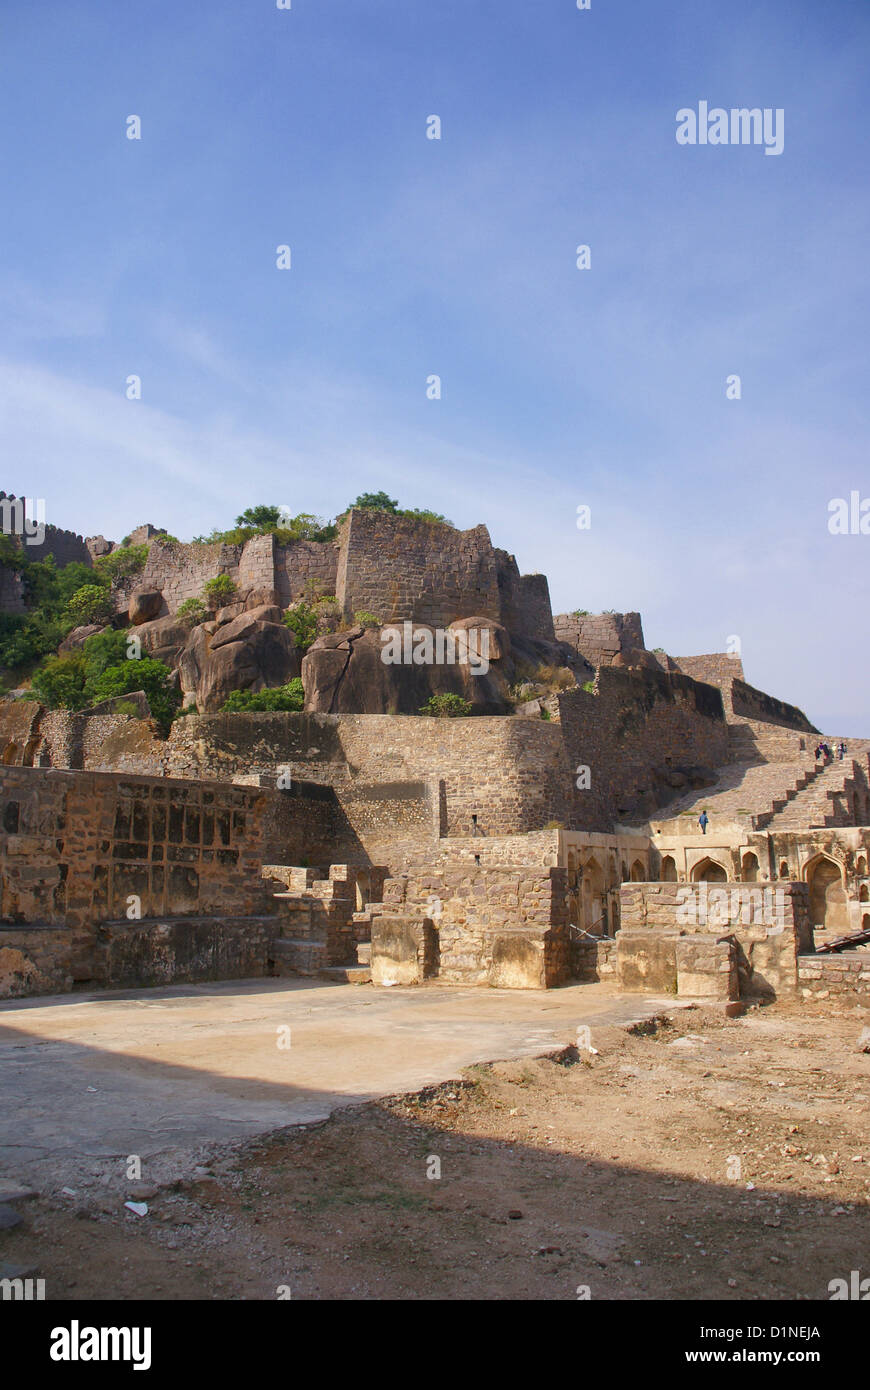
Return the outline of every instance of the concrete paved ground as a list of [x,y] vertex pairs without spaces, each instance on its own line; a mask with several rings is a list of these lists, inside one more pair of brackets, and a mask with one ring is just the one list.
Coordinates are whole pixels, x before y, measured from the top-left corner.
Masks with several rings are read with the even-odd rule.
[[450,1079],[471,1063],[538,1055],[575,1041],[578,1025],[597,1027],[626,1024],[675,1007],[675,999],[616,994],[610,986],[585,984],[548,992],[435,987],[387,989],[287,979],[243,981],[9,1001],[0,1004],[0,1174],[50,1183],[134,1153],[149,1158],[149,1174],[168,1173],[182,1153],[291,1125],[324,1119],[337,1107]]

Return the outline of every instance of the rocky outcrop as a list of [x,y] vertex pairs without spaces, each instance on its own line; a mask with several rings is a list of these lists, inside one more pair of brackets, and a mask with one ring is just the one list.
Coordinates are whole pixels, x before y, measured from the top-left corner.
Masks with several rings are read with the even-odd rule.
[[140,587],[133,590],[130,599],[128,614],[130,622],[137,626],[158,617],[165,605],[163,595],[160,590]]
[[106,630],[103,626],[95,624],[88,624],[76,627],[66,636],[60,644],[58,650],[60,654],[68,654],[81,648],[88,638]]
[[[514,674],[510,637],[502,626],[487,618],[467,618],[452,625],[454,660],[438,659],[439,653],[446,658],[450,648],[441,629],[441,648],[437,629],[418,623],[394,629],[353,628],[316,639],[302,660],[302,676],[306,699],[306,712],[328,713],[417,714],[432,695],[451,693],[469,701],[475,714],[504,714],[512,708],[508,686]],[[399,633],[398,642],[390,634]]]
[[185,703],[195,703],[200,713],[218,711],[231,692],[239,690],[258,690],[282,685],[299,673],[299,663],[293,633],[280,620],[280,610],[272,606],[262,606],[245,612],[225,622],[211,621],[197,626],[190,634],[178,659],[177,667]]
[[284,684],[299,673],[299,661],[293,634],[282,621],[281,609],[269,603],[249,609],[241,602],[223,607],[213,619],[194,627],[170,615],[138,625],[135,632],[142,642],[143,654],[162,661],[175,671],[185,703],[195,704],[201,713],[218,711],[231,692],[238,690],[258,690]]

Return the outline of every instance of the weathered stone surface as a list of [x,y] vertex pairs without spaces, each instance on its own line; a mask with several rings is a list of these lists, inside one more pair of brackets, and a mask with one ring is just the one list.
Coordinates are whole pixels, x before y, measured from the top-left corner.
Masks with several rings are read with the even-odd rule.
[[[306,699],[306,710],[316,713],[417,714],[433,694],[452,693],[470,701],[473,713],[489,714],[504,713],[509,709],[507,682],[514,669],[508,656],[508,635],[496,624],[489,624],[499,651],[506,653],[491,661],[487,673],[475,674],[475,660],[425,664],[386,662],[381,658],[386,649],[383,631],[358,627],[317,638],[302,660],[302,676]],[[413,626],[413,633],[431,632],[434,646],[435,630],[418,623]]]
[[76,627],[61,642],[58,649],[59,653],[68,653],[80,649],[88,638],[106,630],[103,626],[96,624],[89,624]]
[[147,622],[158,617],[164,605],[164,599],[161,590],[141,587],[134,589],[131,595],[128,611],[129,620],[135,625]]
[[376,916],[372,925],[371,948],[371,978],[373,984],[382,986],[419,984],[428,976],[437,973],[437,936],[433,923],[418,918],[387,914]]
[[218,616],[219,627],[212,639],[211,646],[213,650],[230,643],[249,640],[262,630],[262,624],[281,624],[281,610],[274,606],[265,606],[241,612],[225,624],[221,623],[221,615],[229,611],[225,608]]
[[143,652],[154,659],[160,660],[171,667],[176,665],[183,649],[190,638],[192,630],[190,624],[179,620],[172,616],[164,616],[137,626],[136,636],[141,640]]
[[230,693],[239,690],[257,690],[282,685],[299,673],[299,662],[293,632],[280,621],[280,610],[271,606],[262,606],[250,611],[243,611],[226,623],[212,622],[201,624],[188,633],[186,644],[176,657],[182,691],[187,703],[194,699],[200,712],[218,711]]

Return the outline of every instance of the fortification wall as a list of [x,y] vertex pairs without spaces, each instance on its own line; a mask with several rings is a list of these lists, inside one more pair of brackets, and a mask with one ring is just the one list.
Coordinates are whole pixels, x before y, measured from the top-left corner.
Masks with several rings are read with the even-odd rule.
[[669,668],[701,681],[717,686],[723,693],[723,700],[727,701],[726,708],[730,710],[730,686],[734,679],[745,680],[741,657],[725,653],[713,653],[689,657],[668,657]]
[[273,591],[279,604],[286,606],[303,596],[309,581],[315,582],[325,596],[335,591],[338,560],[335,544],[300,540],[279,546],[272,534],[254,537],[243,545],[228,545],[221,543],[169,543],[158,536],[153,539],[144,569],[119,588],[117,598],[119,611],[126,606],[132,588],[139,587],[161,590],[166,601],[166,611],[173,614],[185,599],[201,598],[204,583],[224,573],[242,589]]
[[[43,542],[36,544],[34,538],[28,538],[23,548],[28,560],[45,560],[51,554],[59,568],[75,560],[90,567],[92,563],[91,556],[84,538],[74,532],[45,523]],[[17,495],[0,491],[0,503],[7,499],[13,502]]]
[[[261,865],[276,862],[331,862],[337,813],[333,796],[321,788],[298,787],[286,792],[177,780],[7,767],[0,770],[0,922],[20,931],[29,924],[41,929],[61,928],[56,941],[69,958],[69,987],[74,980],[100,979],[100,923],[125,920],[136,903],[142,918],[264,915],[276,911],[270,885],[260,876]],[[9,992],[20,992],[13,979]]]
[[643,819],[674,794],[667,782],[669,769],[691,766],[713,769],[727,760],[728,739],[720,691],[679,674],[600,667],[593,694],[579,689],[561,693],[558,698],[561,723],[571,768],[589,767],[591,787],[575,790],[570,824],[573,828],[607,831],[616,817],[625,820]]
[[731,687],[731,707],[734,715],[770,723],[782,725],[804,732],[814,733],[818,732],[801,709],[770,696],[740,680],[733,680]]
[[338,545],[333,542],[319,542],[300,540],[284,546],[275,545],[275,586],[279,603],[285,607],[306,595],[309,586],[317,588],[321,596],[334,596],[336,591],[338,567]]
[[485,615],[519,634],[552,641],[554,637],[548,585],[544,575],[521,576],[514,557],[493,547],[485,525],[461,532],[452,527],[374,511],[353,509],[341,526],[335,594],[347,618],[360,609],[375,613],[384,624],[408,620],[444,627],[459,618]]
[[353,509],[342,524],[336,596],[347,618],[360,610],[372,611],[386,624],[409,619],[444,627],[457,618],[481,615],[500,621],[501,609],[496,556],[485,525],[466,531],[376,511]]
[[515,558],[503,550],[496,550],[498,580],[501,596],[501,622],[509,631],[518,635],[544,641],[554,642],[556,638],[547,577],[542,574],[520,575]]
[[741,658],[725,653],[716,653],[690,657],[668,657],[669,668],[716,686],[721,690],[726,716],[730,722],[741,722],[746,719],[778,725],[804,732],[818,733],[800,709],[755,688],[746,683]]
[[282,765],[294,775],[335,786],[343,803],[354,787],[413,782],[440,784],[439,833],[469,835],[476,814],[478,827],[487,834],[509,834],[539,829],[552,819],[563,819],[567,815],[572,780],[558,723],[502,717],[455,719],[369,715],[321,715],[294,714],[218,715],[176,721],[167,744],[167,768],[175,775],[229,778],[240,772],[272,774]]
[[609,666],[625,654],[645,650],[645,643],[640,615],[637,611],[623,614],[615,613],[592,614],[579,617],[572,613],[557,615],[554,619],[555,637],[569,644],[595,666]]
[[168,542],[160,537],[152,539],[144,569],[118,590],[118,610],[126,606],[130,590],[135,587],[161,590],[165,598],[168,612],[174,613],[182,602],[191,598],[200,598],[205,581],[224,573],[237,581],[244,546],[236,545]]

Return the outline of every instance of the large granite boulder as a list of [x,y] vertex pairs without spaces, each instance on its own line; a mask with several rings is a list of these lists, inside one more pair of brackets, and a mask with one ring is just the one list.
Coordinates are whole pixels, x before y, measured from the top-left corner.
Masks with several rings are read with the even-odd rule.
[[141,587],[133,589],[130,599],[128,613],[130,622],[137,626],[158,617],[164,606],[163,594],[160,590]]
[[141,641],[143,653],[154,659],[163,661],[172,668],[176,667],[181,654],[191,635],[191,626],[173,616],[167,616],[138,625],[135,634]]
[[[475,714],[501,714],[509,711],[508,684],[513,673],[509,636],[503,628],[487,619],[469,619],[454,627],[455,660],[437,659],[448,655],[451,645],[442,638],[440,647],[437,630],[419,622],[409,626],[408,634],[401,624],[394,628],[372,629],[359,626],[337,633],[320,636],[311,646],[302,661],[302,677],[306,696],[305,711],[320,713],[418,714],[432,695],[453,693],[469,701]],[[485,623],[491,632],[487,640],[468,634]]]
[[176,661],[185,704],[195,702],[200,714],[219,710],[229,695],[238,690],[258,690],[282,685],[299,674],[299,662],[293,632],[280,621],[281,610],[270,604],[234,616],[227,622],[210,621],[199,625],[191,631]]

